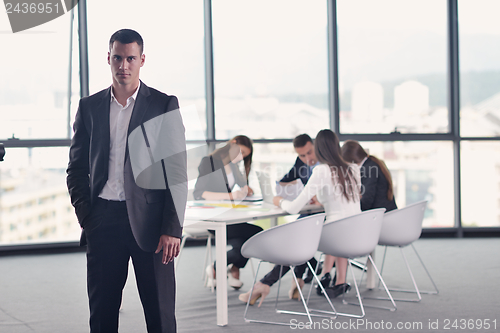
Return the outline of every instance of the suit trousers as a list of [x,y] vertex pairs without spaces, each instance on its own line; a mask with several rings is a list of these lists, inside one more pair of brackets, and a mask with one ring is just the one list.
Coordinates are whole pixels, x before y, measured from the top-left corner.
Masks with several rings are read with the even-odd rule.
[[90,313],[90,333],[118,333],[119,311],[122,299],[122,292],[126,282],[129,268],[129,259],[132,258],[139,296],[144,310],[147,332],[156,333],[176,332],[175,305],[175,279],[173,262],[166,265],[162,264],[161,259],[162,253],[146,252],[139,248],[131,230],[125,202],[109,201],[99,198],[84,226],[87,239],[87,284]]
[[[290,270],[290,266],[282,266],[282,270],[280,265],[275,265],[272,270],[263,277],[260,281],[262,283],[271,286],[275,283],[282,277]],[[302,278],[307,268],[308,268],[307,263],[300,265],[294,267],[294,272],[297,278]],[[314,270],[317,264],[317,260],[313,257],[309,261]],[[280,270],[282,275],[280,277]]]

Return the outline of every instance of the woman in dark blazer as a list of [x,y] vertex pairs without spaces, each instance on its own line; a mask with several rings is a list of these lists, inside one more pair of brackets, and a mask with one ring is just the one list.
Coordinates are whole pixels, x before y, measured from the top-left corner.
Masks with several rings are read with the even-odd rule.
[[[248,175],[250,171],[252,160],[253,148],[251,139],[243,135],[239,135],[230,140],[225,146],[216,150],[209,155],[203,158],[199,166],[199,175],[194,190],[193,195],[196,200],[232,200],[243,199],[245,196],[253,193],[252,189],[248,186]],[[227,243],[231,245],[232,249],[228,251],[227,255],[228,273],[228,281],[229,285],[238,290],[243,284],[239,279],[239,269],[244,267],[249,260],[241,255],[241,247],[245,241],[263,229],[259,226],[247,223],[227,225]],[[208,287],[215,286],[215,265],[212,264],[207,267]],[[236,164],[243,160],[245,171],[245,175],[242,174]],[[232,191],[236,184],[241,188],[236,191]]]
[[367,153],[357,141],[351,140],[347,140],[342,147],[342,156],[345,161],[355,163],[360,166],[362,188],[361,189],[361,211],[378,208],[386,208],[386,212],[397,209],[394,196],[391,176],[387,167],[383,161]]

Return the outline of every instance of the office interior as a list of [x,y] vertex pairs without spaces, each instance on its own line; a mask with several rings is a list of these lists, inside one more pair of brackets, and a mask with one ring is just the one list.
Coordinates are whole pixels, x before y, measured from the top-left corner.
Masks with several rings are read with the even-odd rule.
[[[492,309],[499,295],[494,286],[500,275],[500,263],[496,256],[500,231],[500,25],[496,17],[500,4],[494,0],[312,0],[235,1],[231,0],[145,1],[79,1],[73,10],[47,23],[13,34],[6,13],[0,14],[0,39],[3,43],[0,89],[0,141],[7,152],[0,166],[0,288],[0,332],[84,332],[87,319],[84,250],[78,244],[80,230],[66,189],[65,176],[73,122],[79,99],[109,87],[111,79],[107,61],[109,35],[121,28],[133,28],[143,35],[146,60],[140,76],[146,84],[179,98],[186,130],[189,158],[188,178],[195,182],[199,159],[238,133],[254,139],[253,170],[267,170],[277,181],[293,164],[296,158],[291,139],[304,132],[313,137],[321,129],[330,128],[343,140],[358,140],[370,153],[384,160],[394,180],[396,202],[400,208],[422,200],[428,200],[421,239],[415,244],[441,290],[440,295],[425,295],[420,303],[403,303],[395,313],[369,309],[365,319],[425,323],[440,319],[439,331],[444,329],[444,320],[496,320],[500,326],[500,318]],[[200,279],[204,242],[189,241],[180,264],[178,290],[179,332],[220,331],[215,322],[215,297]],[[124,332],[146,331],[133,282],[127,282],[122,328]],[[280,332],[288,328],[243,323],[243,309],[234,290],[229,293],[229,328],[243,333],[263,329]],[[241,271],[246,288],[253,280],[250,268]],[[254,309],[253,315],[274,316],[270,300],[264,315]],[[393,272],[397,278],[408,278],[394,263]],[[251,173],[250,185],[258,188],[256,177]]]

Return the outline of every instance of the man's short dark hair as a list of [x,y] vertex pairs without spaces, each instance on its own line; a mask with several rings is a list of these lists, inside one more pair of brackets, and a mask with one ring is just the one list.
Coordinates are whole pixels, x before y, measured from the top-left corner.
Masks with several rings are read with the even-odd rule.
[[138,45],[140,49],[140,53],[142,56],[143,50],[143,40],[140,34],[137,32],[133,30],[129,29],[121,29],[113,34],[110,39],[109,44],[109,46],[110,52],[114,42],[116,41],[122,44],[128,44],[136,42]]
[[313,141],[309,135],[307,134],[303,134],[299,135],[293,139],[293,144],[294,148],[299,148],[303,147],[309,142],[313,143]]

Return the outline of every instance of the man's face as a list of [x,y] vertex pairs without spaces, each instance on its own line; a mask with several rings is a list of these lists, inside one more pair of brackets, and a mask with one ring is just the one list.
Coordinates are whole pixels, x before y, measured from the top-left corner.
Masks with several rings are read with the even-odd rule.
[[307,142],[306,146],[300,147],[296,147],[295,150],[297,153],[301,161],[310,166],[312,166],[317,163],[316,155],[315,154],[314,150],[314,146],[311,142]]
[[140,53],[140,47],[136,42],[125,44],[115,41],[113,44],[111,49],[108,53],[108,64],[110,65],[113,78],[113,83],[115,84],[127,86],[128,85],[139,85],[139,76],[140,68],[144,65],[145,55]]

